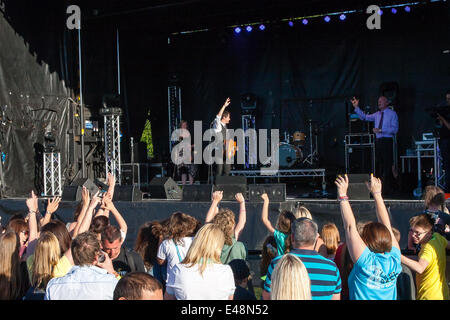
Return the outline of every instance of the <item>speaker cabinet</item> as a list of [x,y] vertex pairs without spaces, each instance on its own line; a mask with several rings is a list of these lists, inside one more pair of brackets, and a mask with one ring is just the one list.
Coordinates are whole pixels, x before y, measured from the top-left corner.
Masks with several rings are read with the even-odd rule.
[[284,202],[286,199],[286,184],[253,184],[249,186],[249,201],[254,202],[263,202],[261,196],[263,193],[267,193],[270,201],[273,202]]
[[137,186],[133,185],[116,185],[114,189],[114,192],[113,201],[131,201],[133,202],[142,201],[143,197],[143,195],[141,191]]
[[235,195],[241,192],[246,200],[248,198],[247,193],[247,182],[246,177],[242,176],[219,176],[216,180],[215,187],[214,185],[213,191],[223,191],[223,200],[235,200]]
[[168,177],[156,177],[151,180],[148,190],[151,199],[182,199],[182,190],[172,178]]
[[368,174],[348,174],[349,184],[347,194],[350,200],[369,200],[370,198],[370,192],[367,187],[365,183],[370,181],[370,175]]
[[212,184],[196,185],[192,184],[194,185],[187,185],[183,186],[182,195],[182,200],[185,201],[199,201],[210,202],[212,199],[212,194],[213,186]]
[[81,201],[82,197],[82,188],[83,186],[87,188],[90,194],[91,198],[96,192],[100,190],[99,188],[91,179],[87,178],[78,178],[73,181],[70,186],[64,186],[63,191],[62,197],[62,201]]

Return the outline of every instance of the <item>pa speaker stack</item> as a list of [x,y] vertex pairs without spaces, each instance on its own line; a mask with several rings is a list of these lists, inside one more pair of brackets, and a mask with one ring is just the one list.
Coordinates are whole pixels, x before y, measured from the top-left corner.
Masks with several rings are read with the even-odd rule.
[[223,191],[223,200],[235,200],[235,195],[241,192],[245,199],[247,199],[247,181],[245,176],[218,176],[215,182],[214,191]]
[[199,201],[208,202],[212,200],[213,185],[211,184],[205,184],[203,185],[199,184],[197,185],[193,184],[191,185],[187,185],[183,186],[182,195],[182,200],[185,201]]
[[82,197],[82,190],[83,186],[87,188],[91,197],[97,192],[100,190],[99,188],[91,179],[87,178],[78,178],[73,181],[71,185],[63,187],[62,201],[81,201]]
[[263,193],[267,193],[268,197],[271,202],[284,202],[286,199],[286,184],[257,184],[249,185],[249,202],[261,202],[264,200],[260,197]]

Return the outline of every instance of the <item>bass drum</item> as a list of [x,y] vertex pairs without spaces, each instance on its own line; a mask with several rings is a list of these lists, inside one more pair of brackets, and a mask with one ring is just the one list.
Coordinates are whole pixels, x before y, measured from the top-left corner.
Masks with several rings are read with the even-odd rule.
[[279,163],[280,167],[291,167],[295,165],[296,163],[300,163],[303,159],[303,155],[301,149],[296,146],[290,144],[282,143],[281,142],[279,149]]

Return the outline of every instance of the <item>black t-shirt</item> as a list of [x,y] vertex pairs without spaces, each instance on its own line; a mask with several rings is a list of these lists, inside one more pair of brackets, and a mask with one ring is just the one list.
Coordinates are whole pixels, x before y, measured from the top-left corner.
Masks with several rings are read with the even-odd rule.
[[114,270],[122,276],[129,272],[139,271],[140,272],[145,272],[144,262],[139,254],[133,251],[131,251],[124,247],[121,247],[120,253],[118,257],[112,261]]
[[247,290],[237,285],[236,284],[236,288],[234,294],[233,300],[257,300],[254,294],[253,294]]

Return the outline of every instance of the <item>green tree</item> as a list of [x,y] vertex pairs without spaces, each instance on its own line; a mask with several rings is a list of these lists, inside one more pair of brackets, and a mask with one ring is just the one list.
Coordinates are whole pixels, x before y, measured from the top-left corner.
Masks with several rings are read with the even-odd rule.
[[150,117],[150,111],[148,111],[148,116],[141,137],[140,141],[146,143],[147,153],[147,157],[148,159],[152,159],[154,157],[154,153],[152,137],[152,133]]

